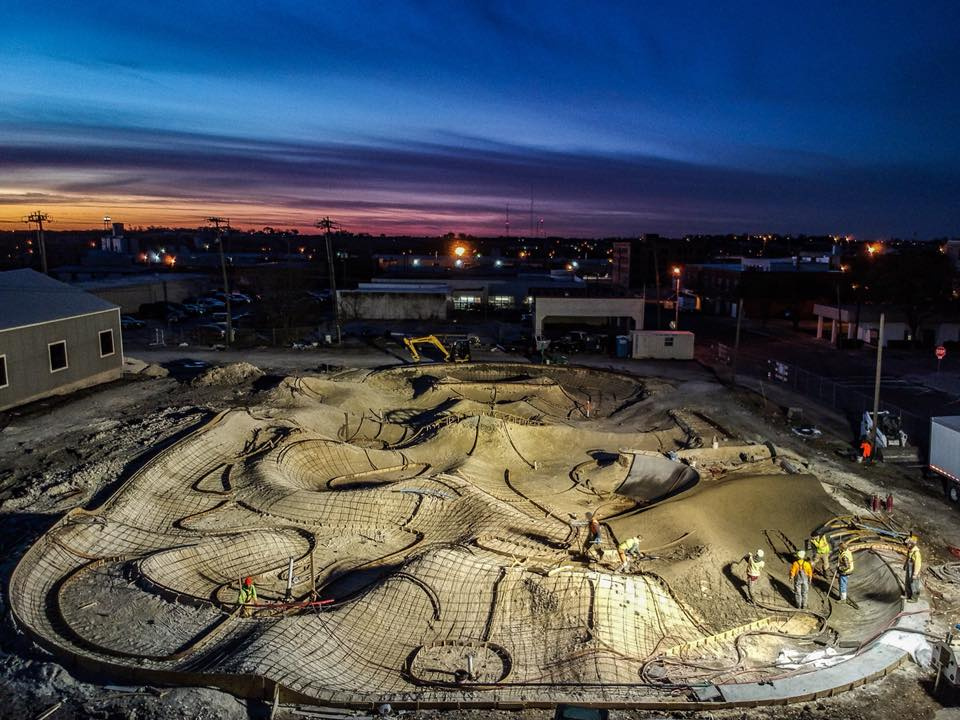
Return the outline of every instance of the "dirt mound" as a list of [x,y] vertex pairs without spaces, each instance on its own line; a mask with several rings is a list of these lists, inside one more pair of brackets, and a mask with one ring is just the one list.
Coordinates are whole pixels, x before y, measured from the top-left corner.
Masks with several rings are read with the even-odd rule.
[[251,381],[263,377],[265,373],[257,367],[249,363],[243,362],[239,362],[221,366],[215,366],[193,380],[192,385],[200,387],[209,386],[239,384]]

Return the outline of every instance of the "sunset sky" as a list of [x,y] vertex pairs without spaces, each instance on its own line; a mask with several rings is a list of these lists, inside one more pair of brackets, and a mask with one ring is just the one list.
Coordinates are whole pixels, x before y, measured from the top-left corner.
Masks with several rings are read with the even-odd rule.
[[951,1],[796,4],[693,2],[649,3],[555,2],[224,2],[14,2],[0,2],[0,229],[23,227],[19,218],[37,208],[49,213],[56,229],[100,226],[104,214],[130,225],[165,224],[196,227],[209,214],[227,215],[235,226],[306,227],[328,214],[353,232],[502,234],[508,204],[513,235],[529,232],[531,198],[547,233],[581,236],[713,232],[843,233],[864,237],[960,235],[960,2]]

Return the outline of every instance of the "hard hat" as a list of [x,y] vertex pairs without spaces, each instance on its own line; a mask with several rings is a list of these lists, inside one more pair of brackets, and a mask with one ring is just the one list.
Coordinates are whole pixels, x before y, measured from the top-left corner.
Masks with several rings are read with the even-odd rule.
[[247,577],[245,578],[244,583],[245,586],[250,586],[253,584],[252,577]]
[[806,554],[804,550],[799,550],[796,554],[798,559],[804,559]]
[[764,552],[761,548],[756,551],[756,557],[762,559],[764,556]]

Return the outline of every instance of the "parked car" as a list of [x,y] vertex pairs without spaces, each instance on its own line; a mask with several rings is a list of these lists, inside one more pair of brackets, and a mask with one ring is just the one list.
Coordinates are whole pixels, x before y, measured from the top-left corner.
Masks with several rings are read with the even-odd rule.
[[121,327],[123,330],[144,328],[146,324],[144,321],[129,315],[121,315],[120,322],[121,320]]
[[252,301],[250,297],[243,293],[235,292],[231,292],[230,297],[231,303],[240,304],[248,304]]
[[201,297],[198,301],[198,303],[204,306],[209,311],[225,309],[225,302],[219,299],[211,297]]
[[182,307],[188,316],[195,317],[205,315],[209,310],[209,308],[203,304],[198,302],[192,303],[184,303]]

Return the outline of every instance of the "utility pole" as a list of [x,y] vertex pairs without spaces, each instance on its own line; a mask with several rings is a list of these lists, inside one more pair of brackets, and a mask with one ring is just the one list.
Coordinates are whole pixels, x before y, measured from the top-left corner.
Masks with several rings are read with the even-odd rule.
[[325,236],[326,254],[329,273],[329,281],[331,300],[333,310],[336,332],[336,340],[339,345],[341,342],[341,328],[339,310],[339,306],[336,289],[335,269],[333,257],[331,233],[334,228],[338,229],[341,227],[327,216],[315,222],[315,226],[324,230]]
[[662,303],[659,266],[658,260],[657,245],[658,244],[656,240],[652,240],[652,247],[655,276],[655,281],[657,301],[657,330],[662,330],[662,322],[661,315]]
[[30,223],[35,223],[37,226],[37,239],[41,262],[41,269],[44,274],[48,274],[48,269],[45,242],[43,223],[51,221],[46,213],[39,211],[35,211],[25,218],[23,222]]
[[870,444],[875,454],[876,438],[878,427],[879,401],[881,378],[882,349],[884,342],[884,327],[885,317],[883,312],[880,316],[878,340],[876,366],[873,411],[873,421],[870,436]]
[[736,330],[731,372],[731,380],[732,384],[736,384],[736,373],[738,353],[740,338],[741,323],[743,312],[743,300],[741,297],[738,304]]
[[229,228],[229,219],[214,216],[216,217],[208,217],[207,221],[211,223],[215,226],[219,251],[225,300],[226,321],[225,344],[230,347],[232,339],[232,324],[231,301],[223,242],[223,228]]

